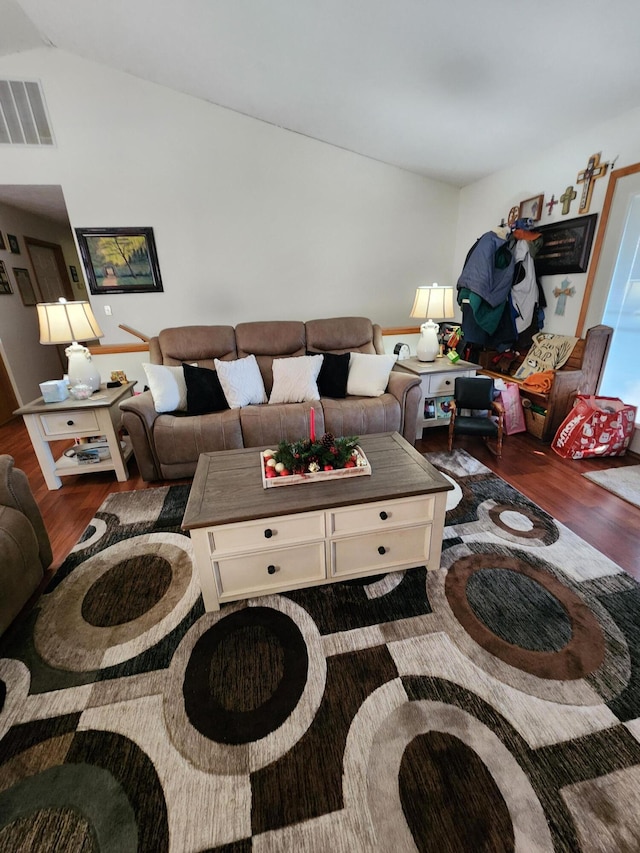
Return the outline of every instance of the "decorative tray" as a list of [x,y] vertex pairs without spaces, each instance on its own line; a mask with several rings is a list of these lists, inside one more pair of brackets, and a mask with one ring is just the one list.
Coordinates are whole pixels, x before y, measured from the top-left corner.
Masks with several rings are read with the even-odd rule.
[[372,473],[370,464],[364,452],[360,446],[356,445],[355,450],[357,454],[356,467],[334,469],[327,471],[308,472],[301,474],[291,474],[267,478],[265,474],[265,460],[261,452],[259,455],[263,488],[267,489],[282,486],[313,482],[322,482],[341,478],[368,475]]

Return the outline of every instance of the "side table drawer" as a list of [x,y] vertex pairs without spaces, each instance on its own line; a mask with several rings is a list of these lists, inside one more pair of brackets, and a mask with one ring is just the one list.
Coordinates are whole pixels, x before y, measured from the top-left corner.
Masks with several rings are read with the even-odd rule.
[[333,540],[331,544],[332,576],[346,576],[371,569],[372,573],[385,569],[392,570],[396,567],[412,564],[416,566],[428,564],[431,544],[431,525],[424,525],[410,528]]
[[435,499],[432,495],[420,497],[357,505],[353,507],[331,510],[330,515],[330,535],[356,534],[366,531],[383,531],[390,528],[428,522],[433,519]]
[[474,374],[465,371],[452,374],[437,374],[429,377],[429,394],[434,396],[437,395],[453,395],[455,386],[455,379],[469,376]]
[[226,553],[236,553],[258,549],[273,548],[325,538],[324,512],[316,512],[261,519],[256,521],[218,526],[209,531],[209,546],[211,554]]
[[215,561],[213,565],[220,596],[232,595],[239,598],[250,593],[269,593],[271,589],[281,589],[311,582],[324,580],[326,576],[325,563],[325,545],[323,541],[295,547],[271,550],[261,553],[225,558]]
[[43,414],[39,416],[40,421],[44,434],[48,436],[59,435],[73,435],[91,430],[98,433],[99,429],[97,417],[95,411],[88,410],[86,411],[77,411],[59,412],[48,414]]

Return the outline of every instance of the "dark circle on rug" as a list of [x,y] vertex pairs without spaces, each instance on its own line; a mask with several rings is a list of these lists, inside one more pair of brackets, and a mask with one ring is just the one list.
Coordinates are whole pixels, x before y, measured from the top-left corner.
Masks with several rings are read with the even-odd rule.
[[[552,544],[558,537],[558,532],[552,520],[534,506],[510,503],[508,504],[497,504],[489,510],[488,517],[495,526],[513,536],[525,540],[529,539],[541,541],[546,545]],[[522,529],[508,523],[509,516],[514,514],[527,520],[530,525],[529,529]]]
[[420,842],[428,839],[430,850],[468,850],[485,849],[511,851],[515,849],[514,831],[508,807],[491,774],[477,754],[457,737],[445,732],[433,731],[414,737],[404,750],[399,771],[399,793],[404,815],[418,849],[424,849]]
[[[445,582],[445,593],[449,604],[457,620],[472,639],[488,652],[508,664],[540,678],[559,680],[578,680],[597,670],[604,663],[605,643],[603,632],[597,618],[585,602],[549,572],[536,568],[514,554],[494,554],[470,554],[455,562],[448,570]],[[468,585],[473,574],[487,569],[519,573],[533,580],[560,604],[571,627],[571,636],[567,644],[557,651],[531,650],[534,635],[545,630],[541,622],[546,616],[536,608],[535,614],[525,615],[522,630],[527,630],[527,648],[506,640],[479,618],[469,600]],[[503,600],[503,615],[508,613],[511,602]],[[478,596],[476,584],[475,601]]]
[[133,621],[152,609],[163,597],[171,585],[172,571],[170,562],[161,555],[150,553],[119,561],[101,575],[87,591],[82,602],[81,611],[82,617],[88,624],[98,627],[111,627]]
[[[18,782],[0,794],[0,850],[20,850],[33,848],[20,846],[21,842],[33,843],[35,838],[55,838],[58,850],[99,850],[108,853],[137,850],[138,831],[134,812],[124,792],[108,771],[94,765],[63,764],[48,768]],[[48,835],[56,829],[57,835]],[[113,814],[119,815],[114,822]]]
[[563,606],[548,590],[537,581],[521,573],[502,569],[486,568],[471,574],[467,583],[467,599],[476,616],[498,636],[507,642],[532,651],[560,651],[571,639],[571,624]]
[[193,726],[202,734],[212,740],[227,744],[245,744],[262,738],[274,731],[289,717],[302,696],[307,681],[309,661],[305,641],[296,623],[281,611],[265,607],[248,607],[230,614],[204,633],[195,644],[185,671],[183,686],[186,713]]

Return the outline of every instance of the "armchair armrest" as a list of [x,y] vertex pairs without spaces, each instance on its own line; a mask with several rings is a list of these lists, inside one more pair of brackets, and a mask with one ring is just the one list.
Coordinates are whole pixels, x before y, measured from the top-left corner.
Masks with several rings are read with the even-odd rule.
[[120,402],[119,406],[122,413],[122,423],[129,435],[136,460],[141,475],[146,482],[161,479],[160,465],[156,454],[153,436],[153,427],[158,415],[155,409],[152,396],[150,391],[146,391],[141,394],[127,398]]
[[418,410],[422,400],[421,377],[417,375],[391,370],[386,391],[391,394],[398,400],[401,410],[401,423],[399,432],[411,445],[415,445],[416,426]]

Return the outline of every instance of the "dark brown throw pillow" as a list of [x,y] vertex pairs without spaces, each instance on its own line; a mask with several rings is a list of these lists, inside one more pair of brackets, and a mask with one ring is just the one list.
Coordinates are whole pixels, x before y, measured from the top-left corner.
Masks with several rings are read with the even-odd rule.
[[183,368],[187,393],[187,415],[199,415],[226,410],[229,406],[221,386],[217,371],[208,368],[198,367],[184,363]]

